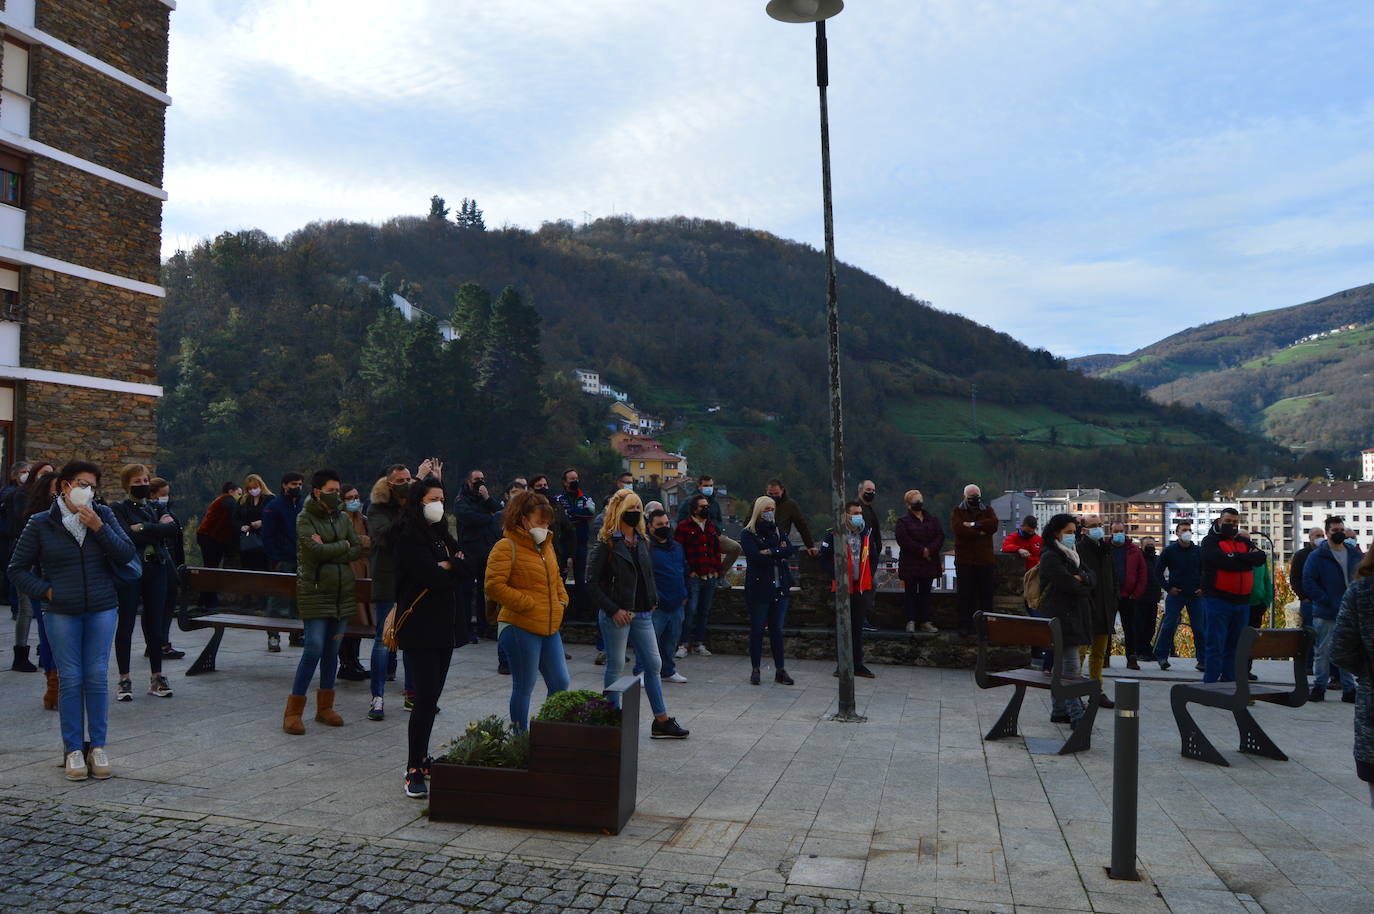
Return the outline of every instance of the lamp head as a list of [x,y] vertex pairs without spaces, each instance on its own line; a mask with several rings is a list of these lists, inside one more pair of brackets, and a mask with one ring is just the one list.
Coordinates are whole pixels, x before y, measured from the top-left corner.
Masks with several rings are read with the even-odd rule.
[[844,7],[844,0],[770,0],[765,8],[768,15],[778,21],[792,23],[804,23],[817,22],[836,16]]

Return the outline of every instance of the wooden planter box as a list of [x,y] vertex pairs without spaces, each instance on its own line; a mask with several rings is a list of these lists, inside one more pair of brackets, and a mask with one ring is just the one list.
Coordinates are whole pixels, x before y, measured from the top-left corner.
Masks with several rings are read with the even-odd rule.
[[530,721],[530,768],[521,770],[434,763],[429,784],[429,817],[433,820],[555,827],[619,833],[633,813],[636,799],[640,685],[637,677],[624,677],[603,691],[608,696],[619,692],[623,717],[618,727]]

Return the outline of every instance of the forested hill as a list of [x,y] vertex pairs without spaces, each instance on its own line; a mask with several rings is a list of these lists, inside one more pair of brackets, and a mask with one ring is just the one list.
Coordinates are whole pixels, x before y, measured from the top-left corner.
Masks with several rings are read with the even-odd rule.
[[1374,283],[1295,306],[1236,317],[1186,330],[1128,355],[1093,355],[1074,360],[1072,364],[1086,374],[1138,384],[1160,403],[1178,402],[1216,410],[1238,425],[1293,448],[1332,450],[1344,458],[1374,444],[1374,398],[1369,397],[1369,382],[1374,373]]
[[[652,221],[612,218],[582,226],[552,222],[537,230],[485,230],[477,219],[458,224],[437,215],[398,218],[381,225],[314,223],[278,242],[258,231],[228,233],[173,257],[165,266],[166,303],[161,328],[161,462],[189,495],[206,495],[221,481],[253,469],[273,479],[283,470],[332,463],[356,480],[370,480],[387,461],[440,453],[455,466],[479,465],[499,477],[577,463],[589,478],[616,469],[604,439],[607,400],[578,393],[571,369],[593,367],[642,408],[668,419],[667,444],[685,453],[692,471],[711,471],[733,490],[753,494],[768,475],[781,474],[813,510],[825,506],[828,448],[822,256],[813,248],[729,224],[682,218]],[[961,317],[941,312],[857,269],[842,267],[840,277],[849,476],[876,479],[883,508],[899,508],[901,491],[919,485],[942,510],[968,480],[986,487],[1096,485],[1129,493],[1170,478],[1199,491],[1228,487],[1253,470],[1287,468],[1285,453],[1196,409],[1158,406],[1129,385],[1086,378],[1049,354]],[[461,338],[443,346],[433,321],[406,322],[389,303],[391,290],[456,327]]]

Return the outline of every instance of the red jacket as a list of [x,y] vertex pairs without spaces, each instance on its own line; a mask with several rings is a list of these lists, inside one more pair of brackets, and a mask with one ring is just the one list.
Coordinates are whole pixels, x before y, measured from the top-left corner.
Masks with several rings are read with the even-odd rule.
[[718,576],[722,573],[720,545],[720,531],[714,523],[708,520],[704,528],[691,518],[681,520],[677,526],[674,538],[683,545],[687,572],[701,577],[710,576]]
[[1037,534],[1033,534],[1028,540],[1023,537],[1019,527],[1005,537],[1000,552],[1014,554],[1023,548],[1031,554],[1025,560],[1025,569],[1028,571],[1033,568],[1039,563],[1044,538]]
[[1143,596],[1149,580],[1149,575],[1143,552],[1133,540],[1127,539],[1125,547],[1127,551],[1125,579],[1120,583],[1119,596],[1124,598],[1137,599]]
[[197,534],[206,536],[223,545],[228,545],[235,540],[235,532],[231,521],[232,515],[232,498],[227,494],[222,494],[210,504],[202,521],[196,530]]

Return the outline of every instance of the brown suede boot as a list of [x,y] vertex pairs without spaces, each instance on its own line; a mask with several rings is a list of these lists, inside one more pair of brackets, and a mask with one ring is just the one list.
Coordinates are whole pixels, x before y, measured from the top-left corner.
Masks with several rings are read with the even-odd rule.
[[283,728],[286,733],[293,735],[302,735],[306,732],[301,718],[306,705],[306,696],[289,695],[284,716]]
[[43,696],[43,707],[48,710],[54,710],[58,708],[59,685],[59,675],[57,670],[53,669],[46,673],[46,690]]
[[331,689],[327,690],[321,689],[317,691],[317,710],[315,718],[317,722],[332,726],[340,726],[344,725],[343,719],[333,709],[335,690]]

